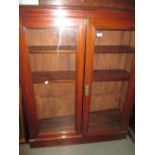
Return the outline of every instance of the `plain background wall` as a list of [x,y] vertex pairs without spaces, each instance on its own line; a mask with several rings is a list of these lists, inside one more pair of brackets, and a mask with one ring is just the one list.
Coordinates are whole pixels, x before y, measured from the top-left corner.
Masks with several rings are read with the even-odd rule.
[[19,4],[30,5],[38,5],[39,4],[39,0],[19,0]]

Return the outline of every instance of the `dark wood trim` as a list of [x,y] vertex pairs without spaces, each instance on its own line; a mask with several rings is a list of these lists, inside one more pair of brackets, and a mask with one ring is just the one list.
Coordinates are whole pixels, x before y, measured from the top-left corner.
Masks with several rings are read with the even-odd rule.
[[[30,18],[37,17],[47,18],[56,17],[60,17],[60,12],[62,13],[64,18],[68,17],[83,18],[103,18],[123,18],[125,19],[128,18],[134,19],[134,10],[129,10],[131,11],[125,10],[117,10],[98,8],[90,8],[66,7],[43,6],[39,6],[25,5],[26,6],[21,5],[19,8],[19,11],[20,17],[24,18],[27,17],[32,17]],[[65,11],[62,11],[63,10]]]
[[[92,74],[93,59],[94,43],[95,34],[95,30],[93,26],[91,21],[89,19],[87,22],[87,35],[86,39],[87,37],[86,48],[86,52],[85,57],[86,55],[85,66],[85,73],[84,86],[84,90],[86,86],[89,86],[89,89],[91,90]],[[84,103],[83,114],[83,126],[82,133],[85,137],[86,136],[88,129],[89,116],[90,104],[90,100],[91,92],[90,90],[89,93],[86,97],[86,95],[84,95],[84,101],[83,105]]]
[[133,19],[128,18],[124,19],[120,17],[121,18],[112,17],[114,18],[108,18],[98,19],[94,19],[96,18],[90,19],[90,20],[92,24],[95,29],[100,29],[104,30],[102,29],[111,30],[134,30],[134,28],[135,24]]
[[106,9],[104,8],[110,9],[129,10],[134,10],[135,2],[134,0],[118,0],[120,1],[112,0],[109,1],[105,0],[92,0],[94,1],[90,0],[61,0],[61,3],[57,2],[58,1],[48,0],[39,0],[39,5],[48,5],[46,6],[52,5],[50,6],[56,5],[62,7],[62,6],[65,7],[78,7],[82,9],[83,8],[94,8],[99,9],[97,8],[102,9],[100,8]]
[[55,83],[59,83],[57,82],[63,83],[63,82],[67,83],[71,83],[75,82],[75,76],[76,72],[74,71],[50,71],[46,72],[48,71],[44,71],[42,72],[32,72],[32,78],[34,83],[45,83],[43,82],[48,81],[50,83],[54,82]]
[[120,70],[116,69],[118,70],[114,70],[110,69],[112,70],[93,70],[93,76],[92,74],[93,78],[92,77],[93,81],[93,82],[100,81],[124,81],[129,79],[129,73],[125,70]]
[[28,126],[30,134],[30,138],[34,138],[36,133],[37,133],[37,120],[35,102],[33,89],[32,82],[32,78],[30,68],[30,64],[29,60],[28,51],[26,44],[24,29],[24,26],[21,20],[20,19],[19,32],[19,53],[20,51],[19,58],[20,73],[21,83],[21,88],[23,93],[23,97],[25,102],[24,103],[24,107],[26,111],[27,115],[26,116],[28,124]]
[[84,57],[85,41],[85,28],[86,24],[84,20],[83,20],[82,24],[79,27],[79,32],[77,38],[77,45],[78,45],[77,49],[78,49],[76,57],[76,78],[77,76],[76,81],[76,92],[75,90],[76,96],[75,94],[76,98],[76,107],[75,105],[76,111],[76,128],[79,133],[81,133],[82,121],[82,114],[83,110],[82,112],[83,91],[83,87],[84,71]]
[[23,100],[21,94],[21,90],[20,88],[19,98],[20,96],[19,101],[20,99],[19,112],[19,134],[20,132],[19,137],[19,143],[21,144],[25,144],[27,142],[27,138],[26,129],[25,120],[24,115],[25,117],[23,107]]
[[54,53],[52,54],[60,52],[59,53],[59,54],[64,53],[69,53],[67,54],[74,53],[76,54],[76,46],[59,46],[59,49],[58,46],[29,46],[29,52],[32,54],[45,54],[52,53],[50,54]]
[[25,126],[24,114],[23,107],[23,100],[22,96],[21,87],[19,87],[19,134],[20,132],[19,137],[19,143],[22,144],[26,143],[26,139]]
[[129,126],[128,129],[128,134],[130,138],[133,143],[135,142],[135,134]]
[[81,137],[81,133],[77,133],[77,131],[71,131],[67,132],[63,133],[65,132],[53,132],[39,133],[38,134],[36,137],[37,138],[41,138],[45,139],[46,138],[50,138],[50,140],[61,139],[69,138],[72,137],[72,138]]
[[134,100],[135,90],[135,66],[133,61],[131,68],[130,75],[130,77],[128,86],[128,90],[126,96],[126,101],[124,105],[123,114],[121,122],[122,122],[122,127],[125,129],[127,129],[129,123],[130,117],[134,103],[133,100]]
[[71,27],[78,27],[81,23],[82,25],[82,20],[80,19],[69,18],[65,18],[65,19],[61,17],[56,18],[55,16],[55,18],[51,16],[50,18],[44,17],[44,18],[39,16],[34,18],[30,17],[26,17],[22,18],[22,22],[25,27],[30,28],[41,28],[45,29],[46,28],[58,27],[58,28],[63,26],[64,27],[66,28]]
[[30,142],[30,146],[33,147],[39,147],[56,146],[65,145],[76,144],[80,144],[96,142],[112,140],[116,140],[125,138],[127,134],[126,130],[119,130],[114,132],[114,131],[107,133],[97,136],[96,135],[94,136],[80,137],[82,136],[77,137],[73,137],[71,136],[67,138],[63,138],[61,137],[58,139],[41,138],[30,139],[29,142]]
[[128,134],[130,138],[132,141],[133,142],[135,142],[135,96],[134,94],[133,102],[134,106],[133,104],[132,113],[131,114],[129,123],[128,128]]
[[120,53],[134,53],[135,51],[134,47],[128,46],[95,46],[95,52],[94,50],[95,54],[102,53],[110,53],[114,54],[115,52],[115,54]]

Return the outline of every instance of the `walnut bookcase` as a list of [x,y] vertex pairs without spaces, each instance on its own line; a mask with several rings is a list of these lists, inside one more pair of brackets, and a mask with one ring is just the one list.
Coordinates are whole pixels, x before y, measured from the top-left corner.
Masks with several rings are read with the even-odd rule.
[[20,66],[21,88],[23,93],[24,103],[24,108],[26,112],[26,118],[28,123],[29,135],[29,142],[32,147],[62,145],[100,141],[125,138],[127,134],[127,128],[131,112],[134,94],[134,55],[135,51],[134,44],[134,11],[129,9],[106,9],[70,7],[34,6],[20,6]]

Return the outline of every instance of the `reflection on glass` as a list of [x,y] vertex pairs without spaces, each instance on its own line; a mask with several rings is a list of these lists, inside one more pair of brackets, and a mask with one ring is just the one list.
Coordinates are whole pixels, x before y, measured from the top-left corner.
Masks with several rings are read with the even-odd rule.
[[121,118],[126,96],[127,89],[128,85],[129,75],[131,65],[134,58],[134,32],[132,31],[102,30],[96,30],[96,36],[94,48],[94,56],[92,82],[92,87],[90,111],[89,122],[88,133],[93,133],[98,131],[102,131],[107,129],[118,128],[120,127]]
[[34,89],[36,106],[37,110],[38,126],[39,134],[44,134],[66,133],[75,131],[75,71],[77,43],[77,30],[72,28],[68,29],[69,28],[55,28],[51,29],[26,29],[26,35],[28,44],[32,75],[33,85]]

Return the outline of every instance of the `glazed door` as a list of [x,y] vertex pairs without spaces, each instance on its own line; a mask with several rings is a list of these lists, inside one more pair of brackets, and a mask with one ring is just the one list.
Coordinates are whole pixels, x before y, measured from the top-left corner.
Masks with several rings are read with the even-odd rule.
[[30,135],[31,138],[40,137],[54,136],[66,137],[69,135],[75,136],[81,133],[82,105],[83,83],[84,57],[84,46],[85,24],[83,20],[75,19],[67,19],[61,18],[53,19],[49,18],[45,19],[39,18],[22,18],[20,25],[20,70],[22,78],[22,88],[23,86],[26,101],[27,119],[28,119]]
[[88,21],[87,40],[86,60],[85,71],[85,85],[84,108],[84,124],[83,130],[84,134],[92,135],[109,134],[119,131],[126,128],[128,122],[130,111],[132,104],[132,98],[134,91],[134,24],[132,20],[118,19],[101,19],[97,20],[91,19]]

